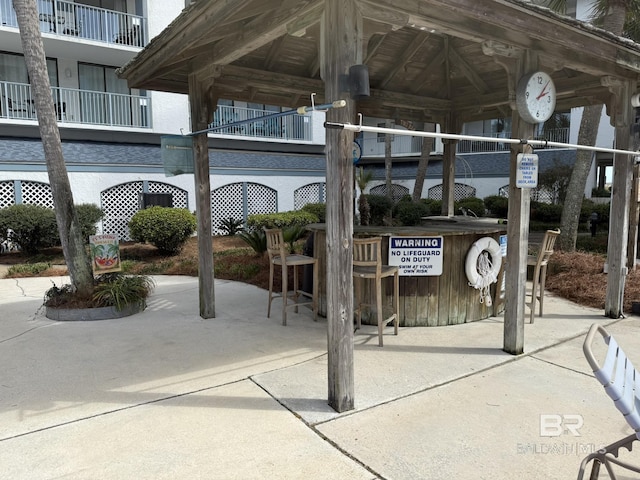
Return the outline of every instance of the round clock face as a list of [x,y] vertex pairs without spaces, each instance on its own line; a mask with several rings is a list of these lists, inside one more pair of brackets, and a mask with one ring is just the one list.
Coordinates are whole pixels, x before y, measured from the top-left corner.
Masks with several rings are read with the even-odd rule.
[[521,118],[527,122],[535,124],[544,122],[550,118],[555,110],[556,98],[556,92],[554,83],[552,79],[547,73],[539,71],[523,76],[518,83],[516,94],[516,107]]

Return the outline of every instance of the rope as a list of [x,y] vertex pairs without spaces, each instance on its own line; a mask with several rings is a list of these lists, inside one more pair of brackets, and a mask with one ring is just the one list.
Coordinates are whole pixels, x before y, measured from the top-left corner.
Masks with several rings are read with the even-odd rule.
[[493,266],[487,251],[483,251],[478,257],[477,262],[477,270],[482,279],[480,287],[480,303],[485,303],[489,306],[491,306],[492,302],[490,294],[490,286],[495,280],[492,274],[492,268]]

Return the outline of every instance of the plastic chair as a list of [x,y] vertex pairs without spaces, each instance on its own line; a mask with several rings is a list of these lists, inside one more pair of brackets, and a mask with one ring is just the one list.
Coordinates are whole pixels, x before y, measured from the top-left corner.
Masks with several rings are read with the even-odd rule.
[[[397,266],[382,265],[381,242],[381,237],[373,237],[369,238],[353,238],[353,275],[354,279],[357,321],[357,330],[361,327],[362,308],[375,306],[376,310],[378,330],[379,346],[383,347],[383,328],[391,322],[394,321],[394,334],[398,335],[399,315],[399,274]],[[394,289],[391,315],[384,318],[382,300],[382,279],[393,275]],[[363,303],[362,285],[366,279],[374,281],[375,304]]]
[[[618,479],[611,466],[616,465],[632,472],[640,473],[640,468],[618,459],[620,449],[624,448],[631,452],[635,440],[640,439],[640,413],[638,409],[640,405],[640,388],[637,384],[640,380],[639,374],[613,337],[600,324],[592,324],[583,345],[583,350],[586,358],[592,369],[597,380],[603,385],[606,392],[631,428],[635,433],[598,450],[584,458],[580,465],[578,480],[582,479],[589,462],[593,462],[589,478],[593,480],[598,478],[600,466],[604,465],[610,478],[614,480]],[[595,335],[599,333],[607,347],[603,363],[599,363],[593,350]]]
[[554,248],[557,237],[560,235],[560,230],[547,230],[545,234],[539,251],[537,255],[528,255],[527,262],[527,266],[534,266],[534,271],[532,283],[531,298],[531,302],[526,304],[530,307],[530,324],[534,323],[536,301],[539,301],[539,316],[543,317],[543,310],[544,294],[548,262],[551,256],[554,252]]
[[[317,259],[309,256],[288,253],[287,245],[284,241],[283,234],[281,229],[264,229],[266,237],[270,268],[268,312],[267,317],[270,317],[272,299],[282,297],[283,301],[282,310],[282,324],[286,325],[287,320],[286,315],[286,309],[293,307],[298,314],[298,306],[307,305],[311,305],[314,315],[314,321],[317,321],[318,276]],[[298,267],[302,265],[311,265],[313,269],[313,290],[312,294],[298,289]],[[281,291],[280,295],[274,293],[273,289],[274,285],[274,275],[276,266],[281,266],[282,280]],[[288,289],[288,271],[290,266],[293,270],[293,291],[290,293]],[[309,301],[303,302],[298,302],[300,295],[309,298]]]

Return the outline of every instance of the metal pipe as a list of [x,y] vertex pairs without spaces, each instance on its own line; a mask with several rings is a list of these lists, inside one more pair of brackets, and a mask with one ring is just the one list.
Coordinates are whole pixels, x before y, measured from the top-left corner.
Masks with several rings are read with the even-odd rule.
[[324,124],[325,128],[338,129],[342,129],[355,132],[369,132],[396,135],[402,135],[459,140],[465,140],[489,142],[526,145],[546,147],[552,147],[573,148],[592,151],[639,156],[640,152],[601,147],[581,145],[541,140],[513,139],[478,136],[432,132],[413,131],[380,127],[373,127],[361,125],[345,124],[326,122]]

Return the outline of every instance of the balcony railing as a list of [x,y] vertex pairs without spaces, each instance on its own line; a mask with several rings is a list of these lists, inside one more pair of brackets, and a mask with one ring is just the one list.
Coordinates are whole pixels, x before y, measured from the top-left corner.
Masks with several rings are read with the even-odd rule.
[[233,135],[238,136],[255,137],[263,139],[271,139],[305,141],[311,141],[311,116],[295,114],[261,120],[258,118],[278,112],[264,110],[229,106],[219,104],[210,127],[217,127],[254,118],[257,121],[234,126],[222,128],[211,132],[212,134]]
[[[458,142],[457,153],[476,153],[509,151],[511,145],[504,143],[498,143],[491,141],[480,141],[462,140]],[[563,128],[548,130],[534,137],[535,140],[544,140],[562,143],[568,143],[569,139],[569,128]],[[500,134],[488,135],[483,135],[492,138],[511,138],[511,132],[501,132]],[[536,149],[544,148],[536,146]]]
[[[151,128],[151,99],[147,97],[67,88],[52,87],[52,93],[57,116],[59,122],[134,128]],[[37,120],[30,84],[26,84],[7,82],[0,82],[0,118],[22,120]]]
[[[146,44],[146,22],[144,17],[66,1],[38,0],[38,17],[41,31],[58,35],[91,40],[112,44],[117,44],[143,48]],[[12,6],[12,0],[0,0],[0,22],[1,26],[18,27],[17,18]]]

